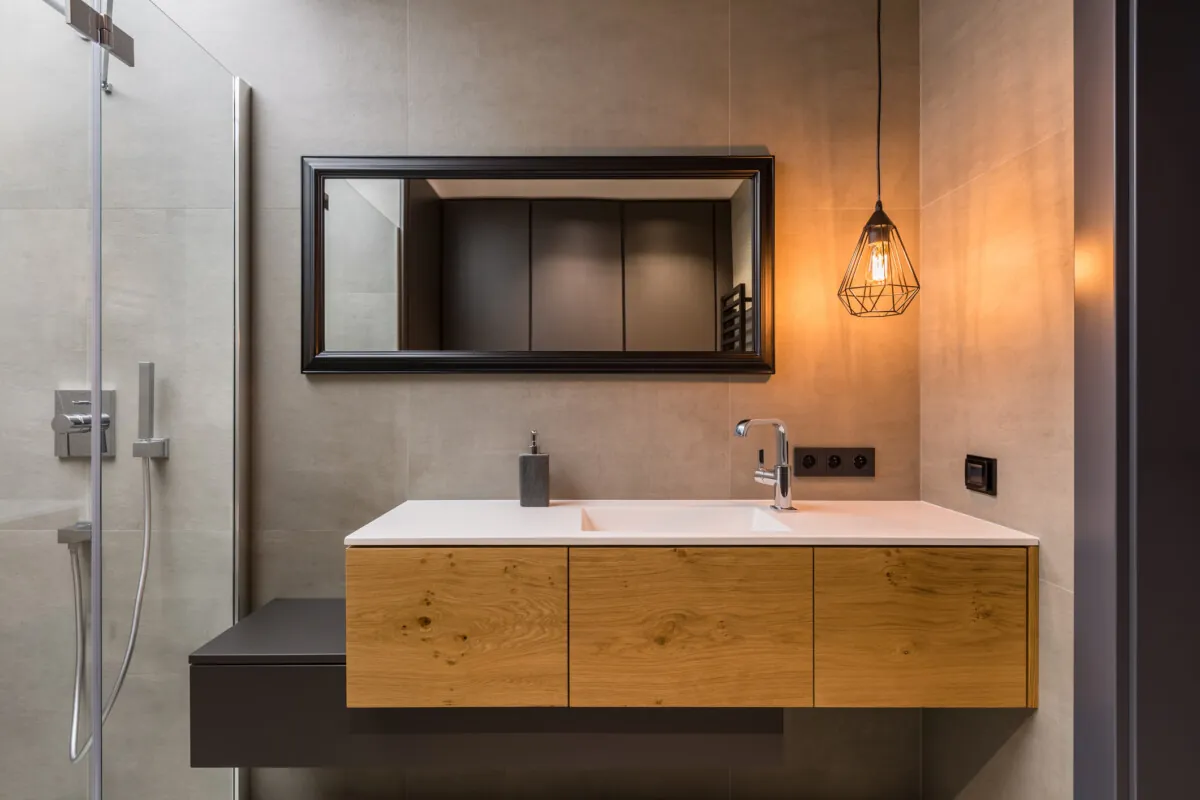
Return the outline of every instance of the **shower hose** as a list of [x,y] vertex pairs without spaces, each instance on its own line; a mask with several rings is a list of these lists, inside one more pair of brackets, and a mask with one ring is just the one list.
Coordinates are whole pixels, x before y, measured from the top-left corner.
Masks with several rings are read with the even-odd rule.
[[[70,552],[75,604],[75,667],[69,752],[71,762],[76,763],[85,757],[91,748],[93,735],[89,734],[83,745],[79,746],[79,720],[84,690],[84,679],[86,656],[86,628],[81,545],[71,545]],[[123,657],[116,678],[103,707],[102,722],[106,721],[119,695],[130,666],[138,633],[147,576],[151,537],[151,483],[150,458],[142,458],[143,511],[143,528],[141,565],[131,618],[130,632]],[[93,619],[91,624],[99,624],[100,620]]]

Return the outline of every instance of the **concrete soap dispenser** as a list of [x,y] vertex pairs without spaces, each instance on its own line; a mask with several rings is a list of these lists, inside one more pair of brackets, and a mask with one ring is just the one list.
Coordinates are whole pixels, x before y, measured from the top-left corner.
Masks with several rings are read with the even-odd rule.
[[518,456],[519,466],[519,481],[520,503],[521,507],[547,507],[549,503],[549,454],[539,452],[536,431],[531,431],[531,441],[528,453],[522,453]]

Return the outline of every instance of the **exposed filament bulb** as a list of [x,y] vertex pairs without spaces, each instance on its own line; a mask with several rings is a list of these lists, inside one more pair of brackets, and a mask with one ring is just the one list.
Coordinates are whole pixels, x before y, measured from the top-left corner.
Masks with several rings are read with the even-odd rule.
[[870,244],[870,263],[868,277],[868,282],[874,284],[884,283],[888,277],[889,255],[887,241],[878,241]]

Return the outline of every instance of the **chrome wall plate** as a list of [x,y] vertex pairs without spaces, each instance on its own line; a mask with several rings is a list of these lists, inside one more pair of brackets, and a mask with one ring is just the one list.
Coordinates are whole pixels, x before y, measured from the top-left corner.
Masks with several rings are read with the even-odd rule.
[[[54,432],[55,455],[59,458],[89,458],[91,454],[91,431],[81,431],[66,433]],[[59,389],[54,392],[55,401],[54,414],[56,418],[66,415],[86,414],[91,412],[90,406],[91,392],[86,389],[77,390]],[[108,416],[109,422],[104,431],[102,457],[114,457],[116,440],[115,415],[115,390],[102,390],[101,395],[101,413]]]

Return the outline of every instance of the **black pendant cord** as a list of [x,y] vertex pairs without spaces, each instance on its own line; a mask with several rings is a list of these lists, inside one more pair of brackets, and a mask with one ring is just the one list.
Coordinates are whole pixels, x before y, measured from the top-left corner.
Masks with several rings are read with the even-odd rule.
[[882,108],[882,0],[877,0],[877,23],[876,27],[877,49],[877,140],[876,145],[877,187],[877,206],[881,208],[881,130]]

